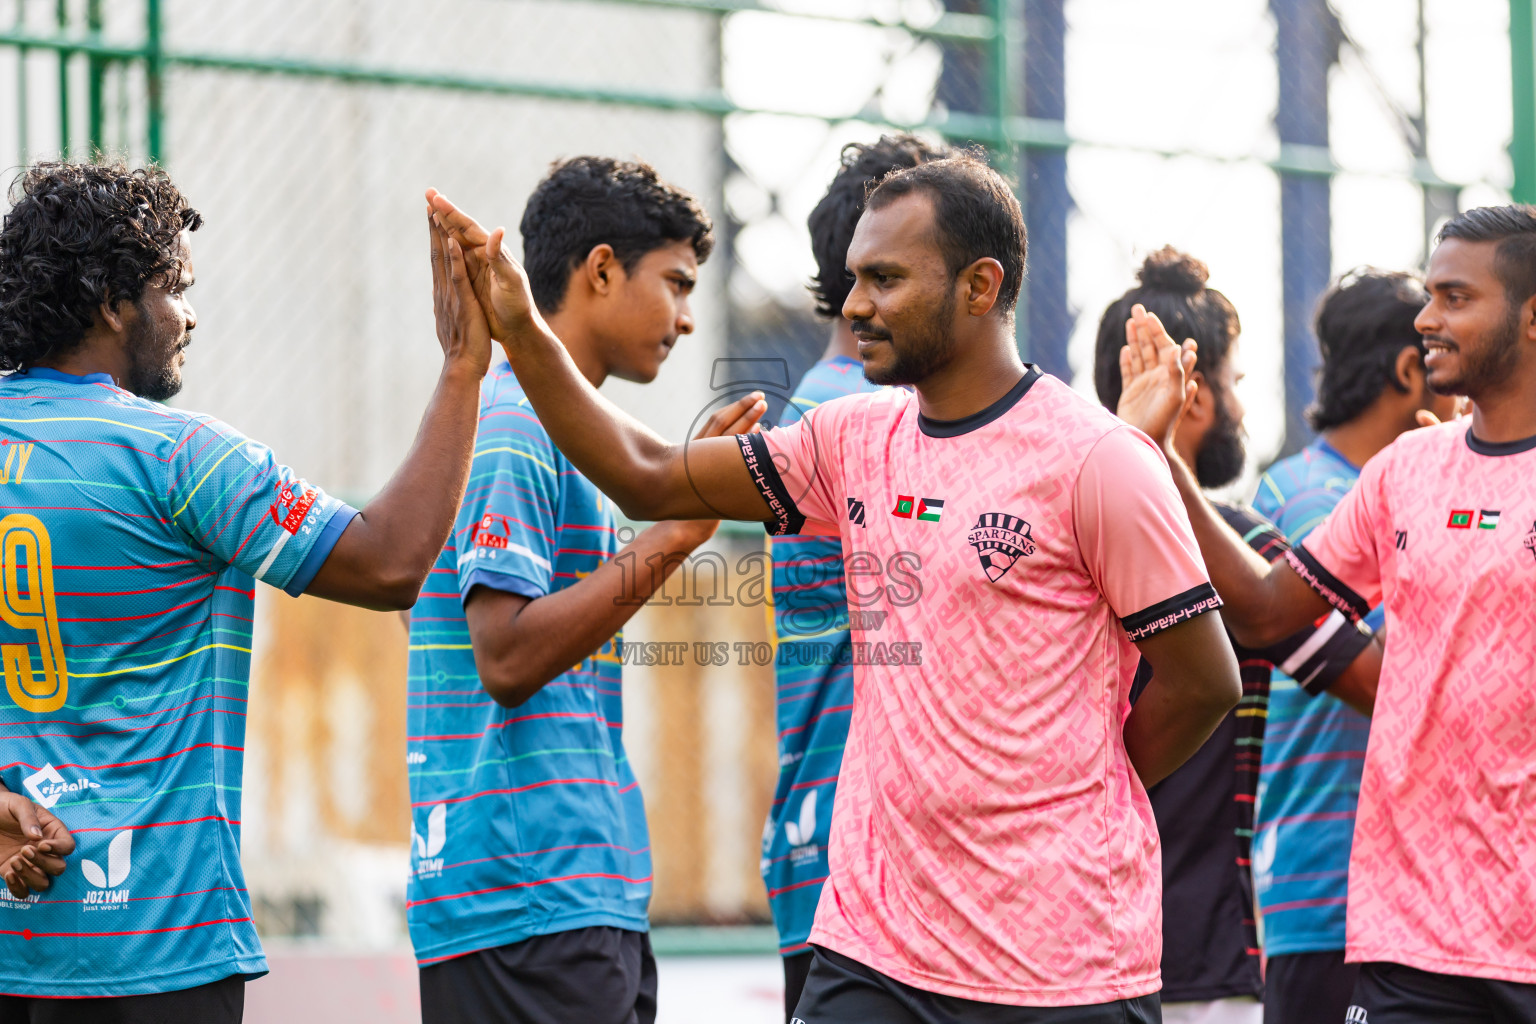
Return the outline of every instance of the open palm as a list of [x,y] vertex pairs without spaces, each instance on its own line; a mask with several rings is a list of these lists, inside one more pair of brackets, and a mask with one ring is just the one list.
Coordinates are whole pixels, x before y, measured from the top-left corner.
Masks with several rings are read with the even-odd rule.
[[1198,385],[1192,378],[1197,353],[1195,341],[1189,340],[1181,346],[1173,340],[1158,317],[1136,304],[1126,325],[1127,344],[1120,351],[1122,393],[1115,412],[1121,419],[1143,431],[1160,444],[1169,444],[1180,420],[1194,398]]

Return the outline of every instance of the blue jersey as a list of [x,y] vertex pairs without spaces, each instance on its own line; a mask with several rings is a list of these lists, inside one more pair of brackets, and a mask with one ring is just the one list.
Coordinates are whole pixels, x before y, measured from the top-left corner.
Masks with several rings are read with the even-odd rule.
[[[1256,892],[1263,915],[1266,954],[1279,955],[1344,949],[1348,865],[1370,720],[1330,695],[1313,695],[1277,668],[1272,682],[1258,796],[1257,832],[1252,855]],[[1359,471],[1320,438],[1301,452],[1274,464],[1261,478],[1254,504],[1296,544],[1321,523],[1358,479]],[[1365,620],[1373,627],[1379,625],[1382,612],[1378,608]]]
[[505,361],[492,368],[484,383],[473,469],[453,533],[411,615],[408,708],[408,757],[412,812],[412,869],[408,891],[408,922],[418,961],[423,965],[541,935],[594,926],[646,931],[652,871],[643,802],[622,743],[621,673],[618,636],[515,708],[503,707],[486,695],[477,674],[463,602],[477,585],[537,600],[580,581],[617,552],[612,505],[553,445]]
[[100,373],[82,377],[36,368],[0,379],[0,618],[6,696],[0,699],[0,776],[7,787],[51,809],[74,834],[78,848],[50,889],[21,901],[0,896],[0,993],[48,996],[116,996],[177,990],[266,970],[239,861],[241,783],[255,578],[298,595],[308,585],[355,512],[294,477],[269,451],[213,419],[137,398]]
[[[833,803],[853,702],[852,647],[840,539],[787,536],[772,539],[778,746],[780,775],[763,838],[762,871],[783,955],[804,954],[824,879],[828,873],[827,847]],[[784,423],[791,423],[825,401],[878,388],[864,379],[860,361],[839,355],[816,364],[806,373],[784,413]]]

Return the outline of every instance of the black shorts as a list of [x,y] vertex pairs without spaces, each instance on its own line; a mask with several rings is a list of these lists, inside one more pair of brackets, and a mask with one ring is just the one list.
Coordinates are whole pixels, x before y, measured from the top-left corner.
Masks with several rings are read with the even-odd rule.
[[420,969],[422,1024],[653,1024],[656,1014],[657,974],[648,934],[601,926],[555,933],[480,951]]
[[1264,990],[1264,1024],[1339,1024],[1349,1006],[1360,971],[1360,964],[1345,963],[1343,949],[1272,956],[1267,961]]
[[1033,1008],[981,1002],[924,991],[894,980],[836,952],[816,946],[810,971],[792,1021],[807,1024],[983,1024],[1161,1024],[1160,1000],[1157,994],[1090,1006]]
[[1536,985],[1428,972],[1395,963],[1374,962],[1363,964],[1351,1004],[1344,1019],[1347,1024],[1526,1024],[1536,1024]]
[[811,950],[783,958],[783,966],[785,982],[785,1016],[786,1022],[791,1020],[804,988],[813,958]]
[[0,995],[0,1024],[240,1024],[243,1014],[245,978],[241,975],[234,975],[216,982],[180,991],[123,997],[54,999]]

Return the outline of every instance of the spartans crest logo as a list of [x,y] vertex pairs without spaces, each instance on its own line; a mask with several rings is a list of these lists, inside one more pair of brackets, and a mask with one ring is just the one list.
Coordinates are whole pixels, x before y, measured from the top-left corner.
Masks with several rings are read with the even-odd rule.
[[977,551],[983,570],[990,581],[995,583],[1011,569],[1020,556],[1032,556],[1037,548],[1030,535],[1030,523],[1009,513],[982,513],[967,537],[968,541]]

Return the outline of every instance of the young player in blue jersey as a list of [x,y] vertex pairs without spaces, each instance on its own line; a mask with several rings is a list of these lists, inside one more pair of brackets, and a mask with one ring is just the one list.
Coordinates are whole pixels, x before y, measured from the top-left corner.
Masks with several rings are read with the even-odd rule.
[[[623,747],[619,630],[686,555],[712,535],[717,522],[657,523],[620,548],[612,504],[555,448],[503,358],[484,380],[473,471],[455,529],[412,613],[408,726],[413,845],[407,916],[419,964],[423,1021],[616,1024],[651,1021],[656,1013],[656,973],[646,933],[652,866],[642,798]],[[653,380],[674,343],[694,329],[688,299],[713,242],[710,220],[695,198],[661,180],[644,164],[580,156],[555,165],[528,200],[521,226],[529,278],[540,311],[594,387],[611,376],[643,383]],[[765,407],[755,393],[715,414],[704,433],[749,431]]]
[[359,513],[300,479],[263,446],[209,417],[159,404],[178,393],[192,329],[190,236],[202,219],[162,171],[54,163],[34,166],[19,177],[0,236],[0,383],[0,621],[6,694],[0,701],[0,864],[9,892],[0,902],[0,1022],[239,1021],[245,980],[266,972],[240,865],[241,772],[255,582],[377,609],[411,606],[451,527],[470,467],[478,389],[490,359],[490,336],[463,273],[462,253],[432,229],[432,272],[444,369],[413,447],[390,483]]
[[[779,779],[764,832],[762,871],[783,957],[787,1019],[798,1002],[813,956],[808,940],[822,886],[829,870],[827,849],[833,803],[853,703],[852,643],[840,541],[790,535],[772,539]],[[840,396],[878,389],[865,380],[855,337],[840,312],[854,282],[846,267],[848,246],[870,190],[887,172],[946,155],[948,151],[909,134],[844,147],[838,174],[807,220],[818,271],[812,285],[818,313],[831,320],[831,339],[821,359],[804,375],[782,417],[791,424],[820,404]]]
[[[1324,692],[1322,681],[1295,670],[1275,677],[1265,740],[1253,865],[1268,958],[1266,1024],[1344,1019],[1360,967],[1344,962],[1347,877],[1358,796],[1370,722],[1363,712]],[[1273,520],[1294,545],[1325,519],[1358,479],[1362,465],[1401,434],[1416,427],[1416,414],[1425,410],[1448,420],[1455,402],[1428,389],[1423,364],[1424,344],[1413,323],[1429,296],[1412,275],[1371,270],[1347,274],[1321,301],[1314,326],[1322,357],[1317,399],[1308,416],[1319,437],[1300,452],[1273,464],[1260,481],[1254,507]],[[1365,621],[1379,629],[1383,615],[1379,607]],[[1368,709],[1373,690],[1358,705]]]
[[[1381,650],[1369,635],[1338,615],[1262,651],[1235,645],[1245,695],[1198,753],[1148,792],[1162,842],[1163,903],[1162,1002],[1166,1024],[1258,1024],[1265,1011],[1259,1001],[1264,992],[1250,871],[1255,799],[1273,666],[1285,664],[1322,687],[1371,692],[1380,669]],[[1139,284],[1109,305],[1101,319],[1096,347],[1095,382],[1100,400],[1110,408],[1122,402],[1120,356],[1133,306],[1139,304],[1160,319],[1175,336],[1193,338],[1199,346],[1194,376],[1198,388],[1174,435],[1174,445],[1204,488],[1226,487],[1241,474],[1245,458],[1244,409],[1237,395],[1240,325],[1235,307],[1218,291],[1207,287],[1208,271],[1203,263],[1168,246],[1148,256],[1138,275]],[[1282,557],[1289,546],[1269,522],[1252,509],[1228,503],[1215,503],[1224,520],[1268,561]],[[1131,399],[1120,414],[1136,426],[1140,410]]]

